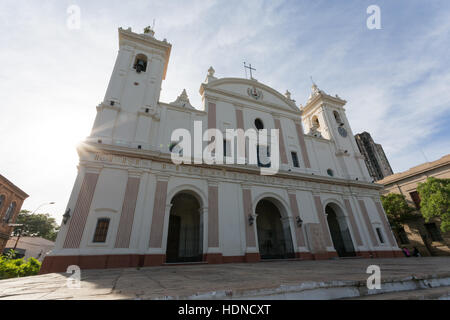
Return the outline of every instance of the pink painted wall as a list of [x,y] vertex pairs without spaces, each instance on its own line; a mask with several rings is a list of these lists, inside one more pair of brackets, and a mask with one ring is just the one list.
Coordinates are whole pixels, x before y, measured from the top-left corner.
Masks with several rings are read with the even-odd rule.
[[135,210],[139,187],[140,179],[136,177],[129,177],[128,180],[126,189],[124,199],[119,225],[115,246],[117,248],[128,248],[129,246],[130,240],[134,217]]
[[84,177],[78,198],[73,211],[72,216],[67,234],[65,240],[63,248],[79,248],[82,237],[85,227],[95,189],[99,175],[98,173],[86,173]]
[[156,185],[155,196],[152,221],[150,233],[149,246],[151,248],[162,248],[162,242],[164,223],[166,203],[168,181],[157,181]]

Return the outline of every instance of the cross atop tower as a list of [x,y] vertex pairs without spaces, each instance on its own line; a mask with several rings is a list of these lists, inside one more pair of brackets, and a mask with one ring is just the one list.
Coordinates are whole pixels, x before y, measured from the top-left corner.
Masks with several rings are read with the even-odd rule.
[[248,67],[246,64],[246,62],[244,62],[244,67],[246,75],[247,78],[247,70],[245,69],[249,69],[250,73],[250,77],[251,81],[253,79],[252,74],[252,70],[255,71],[257,70],[254,67],[253,69],[250,63]]

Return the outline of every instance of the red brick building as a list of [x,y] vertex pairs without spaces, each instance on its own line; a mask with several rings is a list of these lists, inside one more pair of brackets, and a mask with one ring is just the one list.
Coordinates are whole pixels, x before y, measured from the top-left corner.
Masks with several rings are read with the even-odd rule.
[[4,176],[0,175],[0,254],[4,249],[12,231],[13,227],[9,226],[9,224],[15,223],[18,214],[24,201],[28,196],[27,194],[7,179]]

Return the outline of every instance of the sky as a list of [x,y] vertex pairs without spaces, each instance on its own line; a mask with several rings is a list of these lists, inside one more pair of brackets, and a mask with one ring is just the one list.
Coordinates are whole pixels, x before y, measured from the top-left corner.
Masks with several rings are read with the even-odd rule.
[[[254,76],[257,80],[283,93],[288,89],[298,104],[304,104],[309,96],[312,78],[319,88],[332,95],[337,94],[347,101],[345,109],[354,133],[368,131],[377,143],[381,143],[395,173],[428,161],[432,161],[450,153],[450,1],[382,0],[238,1],[64,1],[41,1],[1,0],[0,8],[0,173],[30,195],[21,208],[33,211],[43,203],[54,201],[54,205],[42,206],[38,213],[48,212],[60,222],[76,178],[78,159],[76,145],[90,134],[97,106],[103,99],[118,51],[118,27],[129,28],[139,33],[155,20],[155,38],[165,39],[173,45],[166,78],[162,85],[161,102],[173,102],[185,87],[193,106],[201,108],[199,88],[210,66],[214,67],[217,77],[245,77],[243,62],[251,63],[256,69]],[[366,10],[372,4],[380,7],[381,29],[368,29],[366,22],[370,15]],[[80,9],[79,29],[68,28],[73,14],[67,10],[73,4]]]

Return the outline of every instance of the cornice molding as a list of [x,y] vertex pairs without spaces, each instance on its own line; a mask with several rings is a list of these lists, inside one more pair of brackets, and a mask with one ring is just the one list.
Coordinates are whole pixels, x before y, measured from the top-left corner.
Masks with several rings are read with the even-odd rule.
[[121,108],[118,106],[116,104],[120,104],[119,103],[115,101],[115,104],[116,105],[112,106],[104,103],[101,103],[96,107],[97,111],[103,111],[105,109],[110,109],[115,111],[120,112]]
[[[205,170],[209,170],[220,179],[224,178],[227,173],[233,174],[238,177],[235,179],[243,179],[250,180],[246,183],[256,183],[271,184],[277,179],[286,179],[299,182],[308,182],[333,186],[360,188],[374,190],[379,190],[384,187],[381,185],[367,182],[328,177],[295,172],[280,172],[272,176],[264,176],[260,175],[260,170],[257,166],[223,165],[191,164],[183,164],[178,167],[186,168],[189,172],[193,171],[203,175]],[[92,161],[104,161],[113,162],[113,156],[117,156],[120,160],[118,164],[125,165],[140,166],[143,162],[147,163],[146,169],[152,163],[159,163],[162,167],[154,170],[167,170],[168,166],[177,166],[171,162],[170,154],[157,151],[144,150],[101,144],[90,142],[84,142],[79,145],[78,149],[80,156],[88,157],[87,153],[93,153]]]
[[195,109],[180,107],[182,106],[173,105],[168,103],[162,102],[158,102],[158,105],[162,106],[160,107],[165,107],[168,109],[176,110],[176,111],[188,113],[193,113],[201,115],[206,115],[207,113],[206,111],[194,108]]

